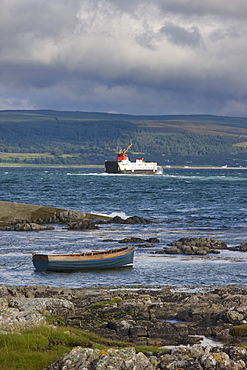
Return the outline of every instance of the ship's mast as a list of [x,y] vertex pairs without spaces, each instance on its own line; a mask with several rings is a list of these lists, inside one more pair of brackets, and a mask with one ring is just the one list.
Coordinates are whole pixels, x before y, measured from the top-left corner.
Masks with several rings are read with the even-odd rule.
[[128,158],[128,153],[127,155],[128,150],[132,147],[132,144],[130,144],[125,150],[121,151],[117,154],[117,160],[120,161],[127,160]]
[[127,153],[128,151],[132,146],[132,144],[130,144],[123,152],[123,153]]

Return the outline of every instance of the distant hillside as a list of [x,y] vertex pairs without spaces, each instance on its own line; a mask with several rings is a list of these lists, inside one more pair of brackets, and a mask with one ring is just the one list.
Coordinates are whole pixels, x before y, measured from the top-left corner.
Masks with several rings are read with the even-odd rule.
[[138,156],[143,156],[147,160],[155,160],[161,165],[212,165],[247,166],[247,118],[214,116],[210,115],[138,116],[90,112],[69,112],[46,110],[17,110],[13,111],[0,111],[0,162],[7,164],[13,163],[34,164],[46,164],[83,165],[104,164],[104,159],[115,159],[117,148],[126,148],[131,141],[133,145],[129,153],[129,157],[132,161]]

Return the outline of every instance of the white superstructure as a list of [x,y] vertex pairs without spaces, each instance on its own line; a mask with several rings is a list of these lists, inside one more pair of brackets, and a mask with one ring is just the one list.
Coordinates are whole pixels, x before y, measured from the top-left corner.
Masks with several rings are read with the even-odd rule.
[[156,173],[158,168],[158,166],[156,162],[145,162],[144,158],[138,158],[137,157],[136,162],[131,162],[128,158],[118,161],[118,165],[121,172],[124,173],[128,173],[132,172],[133,173],[137,172],[141,173],[146,172],[151,172]]

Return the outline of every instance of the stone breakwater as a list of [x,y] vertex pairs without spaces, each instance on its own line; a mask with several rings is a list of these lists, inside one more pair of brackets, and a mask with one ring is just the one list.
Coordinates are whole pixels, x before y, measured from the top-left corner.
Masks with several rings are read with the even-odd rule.
[[[57,288],[42,286],[14,287],[0,286],[0,329],[2,333],[8,333],[28,327],[46,323],[46,316],[56,316],[68,326],[76,327],[99,334],[103,337],[127,342],[127,348],[139,345],[154,345],[158,347],[170,347],[164,352],[160,351],[154,355],[150,353],[136,353],[133,348],[103,351],[77,347],[56,363],[50,366],[49,369],[69,369],[73,368],[94,369],[162,369],[169,370],[181,368],[186,369],[247,369],[247,357],[246,350],[240,346],[246,345],[247,305],[247,289],[235,287],[213,287],[205,291],[194,292],[186,291],[174,291],[169,287],[159,290],[144,289],[134,290],[119,289],[79,289]],[[202,337],[210,338],[215,341],[215,346],[202,346],[201,341]],[[245,331],[238,330],[240,324]]]

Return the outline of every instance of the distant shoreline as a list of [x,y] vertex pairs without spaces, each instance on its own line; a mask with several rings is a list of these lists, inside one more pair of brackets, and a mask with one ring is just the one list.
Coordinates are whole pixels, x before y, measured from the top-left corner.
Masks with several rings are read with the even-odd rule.
[[[4,163],[0,163],[0,168],[100,168],[104,169],[104,165],[58,165],[60,164],[54,165],[46,165],[22,164],[10,163],[8,164]],[[177,169],[218,169],[243,170],[247,169],[247,167],[221,166],[213,166],[209,165],[201,166],[191,166],[175,165],[173,166],[160,166],[164,169],[162,170]]]

